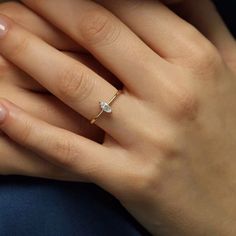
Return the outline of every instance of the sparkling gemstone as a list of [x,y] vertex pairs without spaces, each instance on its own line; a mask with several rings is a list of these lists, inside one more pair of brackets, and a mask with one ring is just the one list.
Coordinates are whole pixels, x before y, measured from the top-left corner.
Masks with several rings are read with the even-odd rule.
[[104,102],[100,102],[100,106],[103,111],[107,113],[111,113],[112,111],[111,107],[108,103]]

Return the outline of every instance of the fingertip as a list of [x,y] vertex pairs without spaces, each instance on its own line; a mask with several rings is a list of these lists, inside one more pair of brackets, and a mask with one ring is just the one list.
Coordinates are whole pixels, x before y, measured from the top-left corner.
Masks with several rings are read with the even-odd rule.
[[0,125],[3,124],[6,119],[9,112],[8,113],[8,109],[5,104],[7,104],[3,101],[5,100],[0,99]]
[[5,15],[1,14],[0,15],[0,39],[5,37],[5,36],[9,30],[10,28],[11,22],[10,18]]
[[15,113],[18,113],[18,115],[20,110],[21,112],[21,109],[11,102],[5,99],[0,97],[0,125],[1,125],[6,122],[7,117],[15,117]]

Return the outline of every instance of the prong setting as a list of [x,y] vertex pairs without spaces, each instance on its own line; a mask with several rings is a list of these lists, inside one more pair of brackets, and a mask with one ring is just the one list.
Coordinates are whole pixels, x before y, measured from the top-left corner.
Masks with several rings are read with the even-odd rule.
[[104,102],[101,102],[99,103],[101,108],[103,112],[108,113],[112,113],[112,109],[110,105],[108,103]]

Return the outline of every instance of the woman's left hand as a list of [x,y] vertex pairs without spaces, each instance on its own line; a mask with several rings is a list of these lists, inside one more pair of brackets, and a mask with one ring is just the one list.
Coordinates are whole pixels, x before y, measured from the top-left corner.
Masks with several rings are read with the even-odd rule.
[[[95,123],[107,133],[103,145],[94,142],[68,131],[55,127],[28,114],[8,101],[2,100],[0,114],[2,131],[15,141],[41,154],[44,158],[71,171],[86,180],[97,184],[116,196],[127,209],[154,235],[161,233],[168,235],[235,235],[236,208],[235,204],[236,194],[235,187],[236,171],[236,74],[225,62],[217,44],[218,49],[193,27],[158,2],[148,1],[132,6],[132,1],[119,1],[116,14],[122,21],[106,9],[91,1],[69,0],[53,0],[41,1],[25,0],[25,2],[87,49],[101,62],[122,81],[125,87],[122,94],[118,96],[112,105],[113,113],[103,114]],[[92,119],[99,111],[99,101],[108,101],[118,90],[97,74],[82,64],[63,54],[16,24],[6,17],[0,17],[0,53],[30,75],[69,106],[88,119]],[[129,13],[123,9],[128,9],[127,2],[133,11]],[[216,36],[212,30],[212,37]]]

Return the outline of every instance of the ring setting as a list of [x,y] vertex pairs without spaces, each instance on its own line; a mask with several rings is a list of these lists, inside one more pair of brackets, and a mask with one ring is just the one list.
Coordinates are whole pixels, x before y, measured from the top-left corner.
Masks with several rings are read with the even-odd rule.
[[99,103],[102,111],[108,113],[112,113],[112,109],[110,105],[108,103],[104,102],[101,102]]
[[111,105],[122,92],[121,90],[118,90],[115,95],[111,98],[109,102],[102,101],[100,102],[99,103],[101,110],[98,115],[93,118],[90,122],[92,124],[94,124],[100,116],[104,113],[110,114],[112,113],[112,109]]

